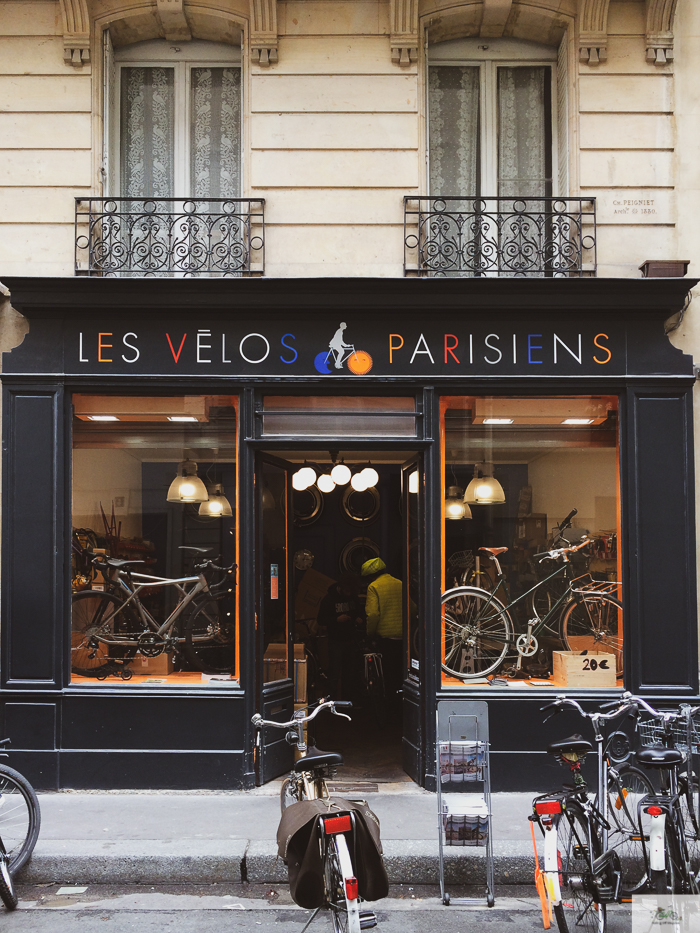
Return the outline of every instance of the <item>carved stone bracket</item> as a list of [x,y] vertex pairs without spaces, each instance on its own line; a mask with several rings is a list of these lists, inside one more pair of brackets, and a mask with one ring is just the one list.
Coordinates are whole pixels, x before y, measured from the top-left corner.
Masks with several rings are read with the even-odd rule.
[[87,0],[59,0],[63,28],[64,44],[64,61],[68,64],[78,67],[85,63],[90,61],[90,21]]
[[392,62],[402,67],[406,67],[417,60],[418,54],[418,0],[391,0],[390,9],[391,34],[390,38]]
[[278,61],[278,41],[276,0],[250,0],[251,25],[250,36],[251,60],[262,66],[267,66]]
[[607,60],[608,18],[609,0],[579,0],[579,57],[582,62],[594,65]]
[[191,31],[184,12],[184,0],[156,0],[157,13],[167,41],[189,41],[192,37]]
[[673,60],[674,56],[673,46],[674,42],[673,26],[677,0],[647,0],[646,43],[646,61],[661,65]]

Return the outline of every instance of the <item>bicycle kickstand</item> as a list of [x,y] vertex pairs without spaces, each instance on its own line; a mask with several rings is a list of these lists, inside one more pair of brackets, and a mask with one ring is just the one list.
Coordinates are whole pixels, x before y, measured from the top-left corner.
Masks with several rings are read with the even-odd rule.
[[321,909],[321,907],[317,907],[313,912],[311,916],[303,928],[302,927],[301,933],[306,933],[306,931]]

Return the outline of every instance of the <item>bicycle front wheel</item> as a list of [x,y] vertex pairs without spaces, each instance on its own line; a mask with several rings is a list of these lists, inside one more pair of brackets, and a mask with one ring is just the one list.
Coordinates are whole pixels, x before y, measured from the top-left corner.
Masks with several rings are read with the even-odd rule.
[[691,871],[697,876],[700,869],[700,786],[697,774],[693,773],[690,761],[687,762],[687,773],[680,775],[679,786],[681,791],[679,804],[684,826],[684,831]]
[[8,910],[15,910],[18,904],[18,898],[10,871],[8,859],[6,853],[0,853],[0,898]]
[[589,853],[589,844],[587,823],[579,810],[569,806],[559,819],[557,830],[557,840],[558,856],[561,866],[560,881],[563,910],[569,929],[585,931],[589,933],[605,933],[606,911],[605,905],[596,903],[592,890],[591,863],[599,854],[595,849],[598,838],[593,834],[594,853]]
[[234,672],[236,662],[235,639],[235,623],[232,616],[227,613],[222,602],[212,599],[202,603],[185,621],[185,655],[192,666],[199,672],[213,674]]
[[605,594],[590,593],[573,598],[564,608],[561,623],[560,636],[566,650],[580,652],[585,650],[589,653],[606,653],[615,655],[617,676],[621,676],[623,669],[622,644],[623,634],[622,604],[615,598]]
[[444,649],[442,669],[451,676],[464,680],[480,678],[498,670],[505,659],[509,648],[513,643],[513,625],[506,608],[487,591],[474,587],[459,587],[442,594],[442,616],[444,631]]
[[41,821],[39,804],[35,791],[23,775],[6,765],[0,763],[0,836],[7,855],[10,874],[14,875],[29,860],[38,838]]
[[[127,660],[135,656],[136,648],[132,646],[119,646],[119,637],[129,637],[133,640],[136,634],[131,616],[127,610],[121,611],[124,603],[111,594],[89,590],[73,593],[71,611],[71,669],[73,673],[84,676],[93,676],[110,667],[110,659],[117,658]],[[107,640],[109,644],[99,641],[98,637]]]
[[644,797],[655,792],[649,778],[637,768],[625,764],[619,769],[608,771],[608,808],[610,828],[608,846],[618,852],[622,871],[622,896],[633,894],[641,890],[647,882],[647,874],[644,851],[645,841],[649,839],[649,825],[651,817],[641,811],[639,804]]
[[344,835],[340,834],[327,839],[326,858],[324,868],[327,900],[331,915],[334,933],[360,933],[359,902],[357,898],[349,898],[345,880],[354,877],[354,872],[346,840]]

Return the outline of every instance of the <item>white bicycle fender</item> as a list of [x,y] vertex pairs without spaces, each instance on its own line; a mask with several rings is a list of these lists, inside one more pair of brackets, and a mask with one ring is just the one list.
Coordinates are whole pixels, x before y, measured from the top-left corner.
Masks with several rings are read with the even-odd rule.
[[650,870],[662,871],[666,869],[665,860],[665,829],[666,813],[661,813],[663,814],[650,816],[649,857]]
[[559,864],[557,844],[557,835],[556,828],[553,822],[547,826],[544,836],[544,868],[547,884],[552,902],[558,904],[561,900],[561,895],[559,877]]

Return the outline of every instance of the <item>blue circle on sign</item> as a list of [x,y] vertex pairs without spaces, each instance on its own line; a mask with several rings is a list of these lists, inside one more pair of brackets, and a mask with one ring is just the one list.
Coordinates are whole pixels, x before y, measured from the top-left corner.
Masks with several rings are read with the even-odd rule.
[[314,359],[314,365],[317,371],[322,374],[329,374],[331,371],[327,363],[328,351],[321,351]]

